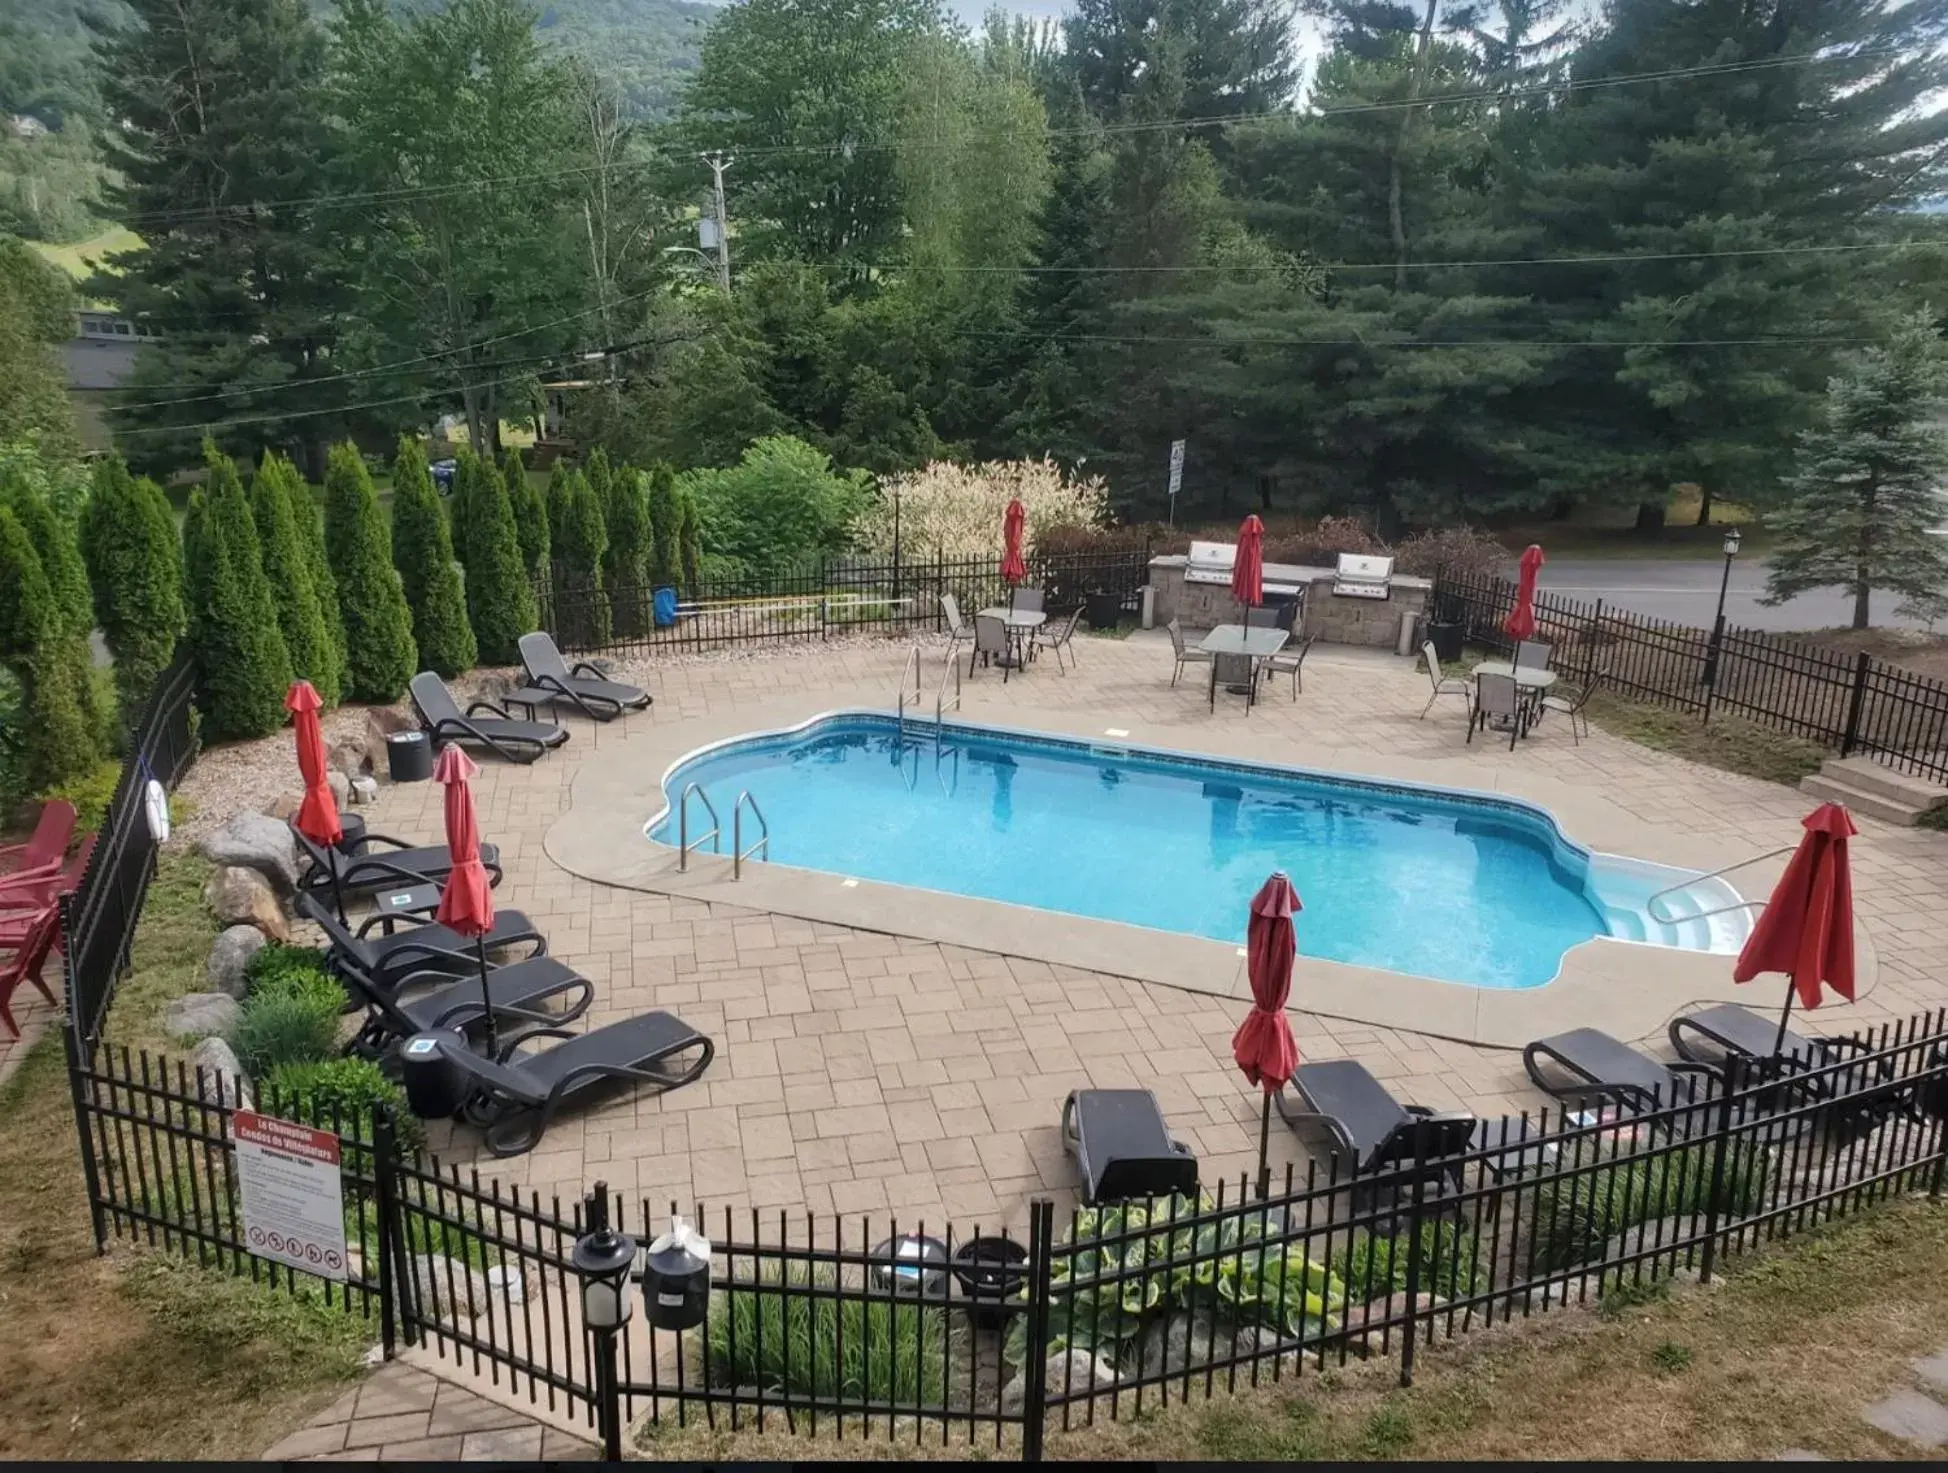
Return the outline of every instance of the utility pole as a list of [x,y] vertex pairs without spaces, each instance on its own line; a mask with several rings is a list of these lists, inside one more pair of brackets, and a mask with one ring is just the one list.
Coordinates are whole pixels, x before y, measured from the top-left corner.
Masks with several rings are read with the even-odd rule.
[[720,152],[701,155],[713,173],[715,240],[720,288],[729,296],[731,289],[724,174],[729,165]]

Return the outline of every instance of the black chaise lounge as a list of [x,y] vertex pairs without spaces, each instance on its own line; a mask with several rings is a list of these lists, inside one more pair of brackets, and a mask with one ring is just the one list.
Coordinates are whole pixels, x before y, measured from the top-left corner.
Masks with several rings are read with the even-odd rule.
[[[484,1129],[487,1148],[497,1156],[520,1155],[537,1145],[560,1107],[606,1081],[652,1084],[659,1093],[685,1085],[701,1076],[714,1058],[715,1042],[668,1012],[656,1011],[605,1025],[581,1034],[559,1028],[530,1029],[504,1047],[498,1060],[470,1050],[462,1039],[451,1033],[424,1034],[408,1043],[409,1052],[435,1046],[473,1091],[461,1114],[470,1122]],[[521,1052],[536,1039],[545,1036],[564,1040],[532,1054]],[[677,1057],[694,1050],[695,1057],[679,1064]]]
[[[324,897],[331,895],[335,881],[340,894],[357,899],[387,890],[443,883],[452,870],[452,856],[446,845],[412,846],[404,840],[381,834],[365,833],[361,847],[365,853],[328,855],[325,849],[293,826],[290,830],[311,867],[299,878],[299,892]],[[493,885],[498,885],[503,874],[496,845],[482,842],[479,855]],[[391,846],[374,854],[371,845]]]
[[[331,970],[342,980],[354,1002],[365,1008],[366,1020],[345,1051],[381,1055],[397,1042],[423,1032],[445,1029],[457,1034],[481,1028],[487,1018],[481,975],[456,976],[439,972],[410,973],[391,983],[381,981],[349,958],[335,951],[328,953]],[[584,1014],[594,999],[594,983],[553,957],[535,957],[488,969],[486,984],[496,1026],[511,1035],[575,1020]],[[553,1006],[565,998],[566,1007]]]
[[514,719],[505,708],[487,700],[475,700],[463,713],[440,677],[435,672],[422,672],[412,678],[409,687],[412,702],[436,747],[452,742],[473,743],[487,747],[510,762],[529,763],[568,740],[569,732],[558,724]]
[[1083,1179],[1083,1201],[1088,1204],[1167,1196],[1177,1192],[1194,1199],[1198,1190],[1198,1165],[1193,1152],[1170,1136],[1154,1093],[1143,1089],[1081,1089],[1070,1093],[1063,1108],[1061,1131],[1065,1149],[1074,1156]]
[[525,706],[532,712],[537,705],[568,703],[593,720],[609,721],[629,711],[648,708],[653,698],[638,686],[608,680],[600,668],[584,660],[570,668],[549,633],[535,632],[521,636],[518,646],[528,683],[526,687],[509,695],[508,704]]
[[[386,935],[357,934],[338,921],[330,906],[312,895],[299,895],[296,908],[301,915],[324,930],[331,954],[348,958],[376,982],[395,988],[401,978],[411,975],[477,976],[479,961],[476,941],[435,922],[403,921],[405,929]],[[522,957],[495,959],[494,966],[547,955],[547,943],[523,912],[496,908],[493,929],[482,939],[489,954],[517,947],[528,948]]]
[[1828,1129],[1842,1136],[1865,1133],[1911,1099],[1909,1086],[1895,1083],[1894,1061],[1886,1057],[1845,1068],[1846,1059],[1873,1053],[1871,1044],[1855,1036],[1808,1037],[1787,1029],[1782,1052],[1778,1050],[1779,1022],[1736,1004],[1721,1004],[1675,1018],[1667,1030],[1673,1047],[1685,1060],[1720,1066],[1728,1058],[1758,1070],[1762,1081],[1783,1076],[1782,1092],[1795,1103],[1844,1102],[1826,1113]]
[[1524,1050],[1525,1069],[1537,1087],[1563,1101],[1578,1104],[1607,1101],[1628,1109],[1643,1109],[1691,1103],[1700,1097],[1699,1081],[1722,1078],[1722,1071],[1712,1065],[1689,1060],[1665,1065],[1596,1028],[1581,1028],[1530,1043]]
[[[1282,1118],[1295,1127],[1310,1124],[1322,1125],[1359,1173],[1371,1173],[1410,1164],[1417,1158],[1434,1164],[1429,1178],[1434,1185],[1462,1189],[1460,1162],[1451,1160],[1468,1152],[1479,1121],[1472,1113],[1437,1111],[1417,1105],[1404,1105],[1357,1059],[1301,1063],[1292,1078],[1290,1091],[1280,1090],[1276,1101]],[[1395,1184],[1401,1188],[1411,1187],[1411,1176]]]

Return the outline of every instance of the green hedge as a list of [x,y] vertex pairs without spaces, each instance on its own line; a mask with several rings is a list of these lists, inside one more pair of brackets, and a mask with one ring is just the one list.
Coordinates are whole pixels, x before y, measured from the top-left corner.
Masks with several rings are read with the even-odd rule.
[[349,441],[332,447],[327,462],[325,532],[327,553],[337,585],[338,604],[346,643],[346,696],[352,700],[377,703],[396,702],[416,671],[417,653],[402,584],[392,560],[390,535],[361,456]]

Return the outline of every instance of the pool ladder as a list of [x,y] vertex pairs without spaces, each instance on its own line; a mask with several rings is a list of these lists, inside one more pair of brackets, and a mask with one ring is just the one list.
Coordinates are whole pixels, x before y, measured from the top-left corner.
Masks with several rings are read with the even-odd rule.
[[[907,675],[911,671],[913,688],[910,700],[917,716],[922,709],[922,647],[916,643],[911,649],[902,667],[896,693],[897,748],[904,746],[904,714],[908,704]],[[954,647],[950,645],[936,689],[934,709],[934,726],[937,745],[944,723],[944,714],[949,710],[958,710],[961,704],[962,682]],[[951,674],[953,687],[950,699],[947,687]]]
[[[721,855],[721,821],[707,794],[698,783],[693,781],[684,788],[679,801],[679,871],[687,871],[689,853],[707,841],[711,843],[713,853]],[[753,857],[768,860],[769,829],[768,824],[753,794],[746,790],[740,792],[733,806],[733,880],[741,879],[742,862]],[[703,805],[711,820],[711,827],[706,833],[699,835],[693,846],[689,837],[688,804],[693,792]],[[747,850],[742,841],[742,814],[748,806],[759,826],[759,836]]]

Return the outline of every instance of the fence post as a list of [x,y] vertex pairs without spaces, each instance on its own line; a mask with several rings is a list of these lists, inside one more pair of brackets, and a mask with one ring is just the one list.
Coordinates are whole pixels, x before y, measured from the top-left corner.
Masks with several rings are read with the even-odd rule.
[[[64,952],[63,962],[66,978],[68,1013],[62,1028],[77,1135],[97,1255],[105,1252],[106,1232],[98,1170],[90,1125],[89,1091],[83,1087],[84,1066],[73,1008],[76,995],[72,949]],[[62,934],[68,937],[72,894],[63,894],[59,899]]]
[[1871,658],[1864,650],[1857,654],[1846,722],[1841,744],[1841,757],[1850,756],[1857,742],[1866,685],[1872,662]]
[[1420,1290],[1422,1263],[1422,1232],[1424,1220],[1424,1184],[1426,1167],[1427,1130],[1424,1121],[1417,1121],[1413,1128],[1413,1151],[1414,1176],[1410,1206],[1408,1259],[1404,1293],[1408,1317],[1402,1335],[1400,1383],[1403,1388],[1411,1386],[1418,1327],[1417,1302]]
[[395,1298],[397,1286],[394,1270],[394,1246],[399,1237],[397,1204],[395,1195],[396,1137],[390,1109],[382,1103],[375,1107],[373,1123],[373,1169],[378,1228],[379,1281],[381,1302],[382,1355],[389,1362],[395,1355],[398,1330]]
[[1600,646],[1603,616],[1603,599],[1599,596],[1595,601],[1589,632],[1586,642],[1586,657],[1583,675],[1586,683],[1596,677],[1598,653]]
[[1709,1284],[1715,1261],[1720,1208],[1732,1126],[1733,1104],[1741,1071],[1738,1060],[1728,1055],[1723,1064],[1724,1076],[1714,1137],[1712,1166],[1706,1208],[1706,1228],[1700,1267],[1700,1282]]
[[1036,1463],[1042,1462],[1046,1415],[1046,1379],[1051,1301],[1054,1204],[1046,1199],[1036,1199],[1031,1205],[1028,1324],[1025,1357],[1022,1372],[1024,1380],[1022,1461]]

